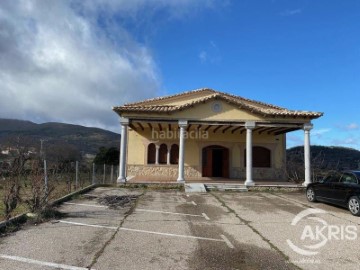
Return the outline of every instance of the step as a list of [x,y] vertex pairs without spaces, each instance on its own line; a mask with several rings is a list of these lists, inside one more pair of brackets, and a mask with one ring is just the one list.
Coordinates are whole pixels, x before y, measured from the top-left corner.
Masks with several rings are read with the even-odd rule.
[[196,192],[197,193],[205,193],[207,192],[204,184],[200,183],[187,183],[183,185],[185,186],[185,192],[190,193]]
[[239,184],[219,184],[213,183],[215,184],[205,184],[205,187],[210,190],[225,190],[242,191],[248,191],[247,187],[245,185]]

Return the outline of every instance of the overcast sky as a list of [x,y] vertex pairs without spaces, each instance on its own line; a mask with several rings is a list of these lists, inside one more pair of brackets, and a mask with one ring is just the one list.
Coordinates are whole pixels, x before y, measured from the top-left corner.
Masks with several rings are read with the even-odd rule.
[[[360,149],[360,122],[359,117],[360,81],[360,0],[316,0],[118,0],[114,1],[90,0],[62,0],[24,1],[0,1],[0,117],[22,119],[37,122],[55,121],[93,126],[119,131],[118,117],[110,108],[131,101],[206,87],[296,110],[307,110],[324,112],[325,116],[313,122],[312,143],[320,145],[337,145]],[[303,144],[303,133],[293,132],[287,135],[289,147]]]
[[[169,11],[169,20],[174,9],[174,17],[177,8],[186,10],[192,8],[191,1],[93,1],[39,1],[1,1],[0,10],[0,87],[1,91],[0,108],[0,117],[25,119],[38,122],[57,121],[95,126],[118,130],[117,116],[110,110],[112,106],[157,95],[161,88],[161,76],[152,54],[151,49],[134,38],[126,27],[127,23],[136,26],[138,20],[151,20],[152,14],[144,15],[144,10],[161,9]],[[137,25],[142,28],[146,21]]]

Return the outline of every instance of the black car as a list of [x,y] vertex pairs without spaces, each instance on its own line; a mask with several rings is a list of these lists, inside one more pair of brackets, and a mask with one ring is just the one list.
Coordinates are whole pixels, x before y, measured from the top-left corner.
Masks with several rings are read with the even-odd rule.
[[349,171],[339,172],[335,172],[331,173],[322,180],[321,181],[312,183],[307,186],[306,191],[306,196],[309,202],[313,202],[320,201],[338,205],[349,209],[352,214],[356,216],[360,216],[360,171],[350,170]]

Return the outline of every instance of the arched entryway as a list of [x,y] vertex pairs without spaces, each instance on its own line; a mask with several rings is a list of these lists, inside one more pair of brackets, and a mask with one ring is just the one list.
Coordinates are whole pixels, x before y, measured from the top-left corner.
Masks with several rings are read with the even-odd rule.
[[202,177],[222,177],[229,178],[229,150],[224,147],[216,145],[211,145],[203,148],[202,153]]

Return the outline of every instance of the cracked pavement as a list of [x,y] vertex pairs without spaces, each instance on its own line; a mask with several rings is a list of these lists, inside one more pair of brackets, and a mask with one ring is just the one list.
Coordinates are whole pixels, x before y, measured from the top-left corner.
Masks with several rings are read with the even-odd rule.
[[[6,237],[0,238],[0,269],[68,269],[73,270],[90,269],[332,269],[341,267],[343,269],[357,269],[360,261],[359,250],[355,241],[330,241],[320,249],[318,255],[309,257],[298,254],[287,245],[287,239],[291,239],[298,244],[304,224],[296,226],[291,225],[293,218],[302,210],[316,207],[328,211],[322,218],[329,224],[346,225],[350,224],[359,227],[359,218],[351,216],[347,210],[323,204],[309,204],[302,193],[284,192],[269,193],[265,192],[215,192],[203,194],[188,194],[178,191],[134,190],[115,188],[98,188],[78,198],[61,205],[58,210],[67,214],[63,219],[50,221],[34,226],[26,226],[21,230]],[[125,195],[138,195],[138,199],[121,207],[112,208],[98,202],[97,198],[107,196],[122,196]]]

